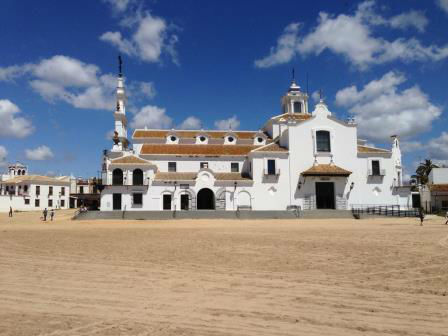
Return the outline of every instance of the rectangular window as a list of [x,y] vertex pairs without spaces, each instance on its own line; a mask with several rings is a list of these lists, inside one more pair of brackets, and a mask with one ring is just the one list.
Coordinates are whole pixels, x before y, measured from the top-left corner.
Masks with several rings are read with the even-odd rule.
[[200,162],[200,169],[207,168],[208,168],[208,162]]
[[51,185],[49,188],[49,194],[50,196],[53,195],[53,188]]
[[40,195],[40,186],[36,186],[36,194],[37,196]]
[[143,200],[142,193],[134,193],[133,196],[133,204],[136,205],[141,205],[143,204]]
[[60,202],[60,206],[61,208],[65,207],[65,200],[61,200]]
[[65,196],[65,187],[61,187],[61,196]]
[[330,132],[328,131],[317,131],[316,134],[316,142],[317,152],[331,152],[330,141]]
[[25,205],[29,205],[30,203],[30,199],[24,199],[24,203]]
[[84,187],[82,186],[80,186],[79,192],[80,194],[84,194]]
[[372,160],[372,175],[375,176],[380,176],[380,161],[378,160]]
[[171,172],[175,172],[177,171],[177,167],[176,162],[168,162],[168,171]]
[[234,162],[232,163],[231,164],[231,172],[239,172],[239,163],[235,162],[237,163]]
[[276,164],[275,160],[271,159],[270,158],[267,162],[267,171],[268,175],[275,175],[276,173]]
[[53,207],[53,200],[48,200],[48,207]]
[[444,209],[448,208],[448,200],[442,200],[442,208],[446,208]]
[[41,200],[37,199],[35,201],[35,207],[40,207],[40,201]]

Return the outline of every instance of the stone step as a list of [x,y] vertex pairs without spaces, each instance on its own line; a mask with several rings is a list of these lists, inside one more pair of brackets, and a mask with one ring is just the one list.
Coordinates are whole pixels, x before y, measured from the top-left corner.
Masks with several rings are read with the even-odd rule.
[[318,209],[314,210],[306,210],[301,213],[301,218],[308,219],[321,219],[342,218],[349,218],[353,219],[353,215],[351,211],[352,210],[344,210],[324,209]]
[[293,211],[250,211],[252,210],[238,211],[210,210],[199,210],[195,211],[125,211],[91,211],[83,213],[79,213],[74,219],[79,220],[111,219],[136,220],[157,220],[180,219],[297,219],[297,214]]

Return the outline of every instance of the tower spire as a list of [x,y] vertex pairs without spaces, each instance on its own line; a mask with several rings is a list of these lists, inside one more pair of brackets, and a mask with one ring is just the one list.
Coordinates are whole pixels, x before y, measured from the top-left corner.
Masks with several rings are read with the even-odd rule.
[[295,82],[295,69],[293,66],[292,71],[292,82]]
[[121,55],[118,55],[118,60],[119,72],[118,76],[119,74],[119,77],[122,77],[122,59]]

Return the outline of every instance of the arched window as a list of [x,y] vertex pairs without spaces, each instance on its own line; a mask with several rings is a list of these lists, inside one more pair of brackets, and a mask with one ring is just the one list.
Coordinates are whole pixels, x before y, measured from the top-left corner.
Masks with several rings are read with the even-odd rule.
[[143,171],[140,169],[135,169],[133,172],[133,185],[143,185]]
[[301,102],[295,101],[293,107],[294,105],[294,113],[302,113],[302,106]]
[[123,172],[122,170],[117,168],[118,169],[114,169],[112,175],[112,184],[115,185],[123,185]]
[[317,151],[320,152],[331,152],[330,139],[330,132],[328,131],[322,131],[322,130],[316,132],[316,143]]

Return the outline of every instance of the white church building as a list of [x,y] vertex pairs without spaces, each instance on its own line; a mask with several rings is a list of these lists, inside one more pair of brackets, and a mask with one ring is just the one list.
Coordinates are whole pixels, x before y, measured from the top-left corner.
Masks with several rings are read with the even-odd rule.
[[281,101],[281,114],[272,116],[259,131],[182,130],[136,129],[128,141],[124,79],[120,72],[117,91],[117,107],[114,113],[115,125],[114,145],[103,157],[102,175],[104,188],[101,195],[101,211],[218,210],[234,210],[345,209],[362,205],[399,205],[405,208],[411,206],[410,191],[402,187],[402,169],[399,139],[392,135],[390,149],[375,148],[358,138],[356,122],[336,119],[322,99],[310,113],[308,106],[308,95],[293,81]]

